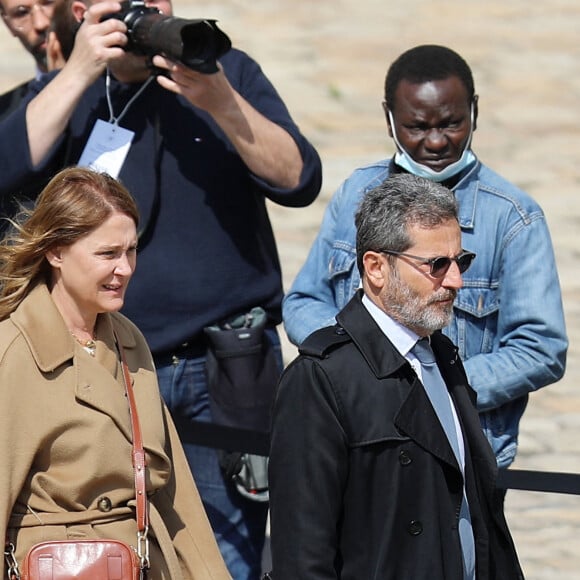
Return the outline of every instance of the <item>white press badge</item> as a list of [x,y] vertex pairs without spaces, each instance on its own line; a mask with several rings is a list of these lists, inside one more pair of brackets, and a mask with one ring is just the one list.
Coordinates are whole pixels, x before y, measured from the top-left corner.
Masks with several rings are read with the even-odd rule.
[[82,167],[87,167],[99,172],[105,172],[114,178],[118,178],[120,171],[129,151],[130,146],[134,136],[134,132],[123,128],[117,124],[111,123],[98,119],[95,124],[79,161],[78,165]]

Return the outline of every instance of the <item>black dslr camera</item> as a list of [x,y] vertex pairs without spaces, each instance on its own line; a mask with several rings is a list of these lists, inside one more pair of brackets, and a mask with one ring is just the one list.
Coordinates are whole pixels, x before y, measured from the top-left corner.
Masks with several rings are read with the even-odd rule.
[[122,10],[107,17],[121,20],[127,27],[128,44],[125,48],[129,52],[150,56],[161,54],[172,60],[180,62],[192,69],[207,74],[217,72],[217,59],[231,49],[231,42],[228,36],[217,27],[214,20],[201,19],[193,20],[165,16],[156,8],[146,6],[144,1],[138,0],[121,1]]

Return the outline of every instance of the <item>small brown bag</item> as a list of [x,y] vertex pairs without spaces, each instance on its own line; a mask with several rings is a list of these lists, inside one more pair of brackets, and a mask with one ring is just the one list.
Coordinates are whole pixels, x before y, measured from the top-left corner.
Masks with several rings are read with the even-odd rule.
[[116,336],[117,346],[120,354],[126,393],[128,399],[133,437],[133,448],[132,457],[135,476],[137,533],[137,551],[123,541],[108,539],[60,540],[42,542],[33,546],[26,555],[20,572],[14,557],[14,546],[7,541],[5,553],[8,577],[12,580],[137,580],[145,578],[146,571],[149,567],[148,520],[145,480],[146,463],[136,405],[130,375],[121,344]]
[[134,550],[126,543],[115,540],[100,540],[89,539],[70,541],[49,541],[37,544],[30,549],[23,562],[21,580],[69,580],[73,578],[77,580],[139,580],[141,568],[139,560]]

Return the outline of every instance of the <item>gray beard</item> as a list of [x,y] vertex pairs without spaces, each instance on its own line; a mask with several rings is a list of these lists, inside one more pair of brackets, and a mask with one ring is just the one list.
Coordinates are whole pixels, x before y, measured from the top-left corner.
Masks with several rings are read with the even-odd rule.
[[390,285],[383,297],[383,306],[386,313],[397,322],[413,331],[420,336],[427,336],[438,330],[443,328],[450,323],[453,315],[453,308],[452,303],[443,310],[439,301],[448,298],[455,298],[456,292],[448,289],[442,289],[427,299],[421,297],[407,286],[401,283],[397,276],[391,276]]

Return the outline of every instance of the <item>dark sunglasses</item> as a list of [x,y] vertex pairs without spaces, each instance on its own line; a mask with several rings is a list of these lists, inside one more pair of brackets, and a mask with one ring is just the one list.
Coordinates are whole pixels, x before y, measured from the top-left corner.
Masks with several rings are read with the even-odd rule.
[[444,256],[431,258],[426,258],[405,253],[389,250],[380,250],[380,253],[397,256],[400,256],[417,260],[424,264],[428,264],[430,267],[430,275],[436,278],[441,278],[445,276],[452,262],[456,263],[461,274],[463,274],[471,265],[476,256],[475,253],[463,250],[458,256],[452,258]]

